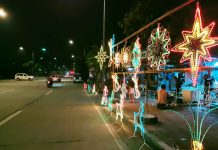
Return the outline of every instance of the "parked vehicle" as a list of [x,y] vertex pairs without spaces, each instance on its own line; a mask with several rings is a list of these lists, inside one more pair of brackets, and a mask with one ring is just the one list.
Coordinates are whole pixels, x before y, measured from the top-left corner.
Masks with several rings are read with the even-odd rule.
[[34,77],[25,73],[16,73],[15,76],[15,80],[27,80],[32,81]]
[[51,78],[53,82],[61,82],[61,78],[60,75],[51,75],[50,78]]

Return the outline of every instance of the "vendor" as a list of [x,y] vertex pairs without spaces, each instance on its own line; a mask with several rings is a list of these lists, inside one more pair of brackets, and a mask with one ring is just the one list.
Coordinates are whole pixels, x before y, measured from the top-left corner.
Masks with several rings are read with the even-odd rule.
[[181,80],[181,75],[177,76],[179,77],[174,76],[175,81],[176,91],[177,97],[181,89],[182,84],[183,84]]
[[157,108],[159,109],[163,109],[167,108],[169,104],[169,99],[168,101],[169,96],[166,90],[166,85],[164,84],[161,85],[161,90],[159,90],[157,94],[158,94],[157,101]]
[[204,100],[207,100],[208,96],[206,95],[210,94],[211,89],[212,91],[212,86],[215,81],[214,77],[211,75],[211,71],[208,71],[208,74],[206,74],[203,76],[204,82]]

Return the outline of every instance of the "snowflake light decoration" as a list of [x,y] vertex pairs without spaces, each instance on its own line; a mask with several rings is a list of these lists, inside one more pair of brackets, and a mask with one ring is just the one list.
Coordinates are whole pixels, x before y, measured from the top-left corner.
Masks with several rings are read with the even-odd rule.
[[114,50],[115,40],[115,36],[113,33],[112,39],[111,37],[110,41],[108,41],[108,43],[110,54],[110,58],[108,63],[108,67],[110,67],[113,62],[113,56]]
[[120,68],[119,67],[121,63],[121,54],[118,52],[116,52],[114,58],[114,63],[116,68]]
[[107,56],[105,51],[103,51],[103,46],[101,46],[100,51],[99,51],[97,56],[95,56],[95,57],[99,63],[100,64],[100,68],[102,71],[102,67],[104,63],[109,56]]
[[193,86],[196,86],[199,68],[199,65],[202,59],[206,60],[211,61],[210,53],[209,52],[209,48],[214,46],[218,44],[218,38],[216,37],[210,37],[211,32],[215,25],[215,23],[213,22],[206,27],[204,28],[202,28],[201,16],[199,7],[198,5],[196,10],[195,17],[195,18],[193,26],[192,31],[183,31],[182,33],[184,40],[182,43],[180,43],[174,47],[173,46],[172,51],[179,52],[183,52],[183,55],[180,61],[180,63],[181,63],[187,60],[190,60],[190,65],[192,74]]
[[157,70],[159,70],[161,66],[165,66],[166,64],[166,59],[170,53],[170,45],[171,41],[170,38],[169,33],[167,30],[167,29],[160,27],[159,23],[158,26],[158,27],[152,31],[152,32],[148,41],[148,45],[147,49],[148,55],[148,62],[150,66],[151,67]]
[[134,44],[134,47],[132,51],[133,56],[132,63],[133,66],[135,70],[135,72],[138,72],[140,70],[141,62],[141,45],[139,41],[140,39],[139,36]]
[[122,49],[121,54],[121,63],[124,68],[128,63],[130,58],[129,53],[129,49],[130,48],[126,47]]

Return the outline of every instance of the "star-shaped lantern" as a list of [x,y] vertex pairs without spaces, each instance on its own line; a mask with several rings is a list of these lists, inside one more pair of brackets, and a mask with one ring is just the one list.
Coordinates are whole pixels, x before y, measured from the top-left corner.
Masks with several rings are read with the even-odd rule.
[[100,64],[100,68],[102,71],[102,67],[107,58],[109,58],[109,56],[107,56],[105,51],[103,51],[103,46],[101,46],[100,51],[99,51],[97,56],[95,56],[95,57],[99,63]]
[[209,52],[209,48],[214,46],[218,44],[218,38],[216,37],[210,37],[211,32],[214,27],[215,23],[213,22],[206,27],[204,28],[202,28],[201,16],[199,7],[197,4],[197,6],[194,23],[192,30],[193,31],[183,31],[182,33],[184,40],[182,43],[180,43],[173,48],[172,47],[172,51],[179,52],[183,52],[183,55],[180,61],[181,63],[187,60],[190,60],[190,65],[192,74],[193,86],[196,86],[199,68],[199,65],[201,61],[201,59],[205,59],[206,60],[211,61],[210,53]]
[[170,55],[170,42],[171,42],[170,38],[169,33],[167,30],[167,29],[160,27],[159,23],[158,26],[158,27],[152,31],[152,32],[148,41],[148,51],[147,49],[148,55],[148,59],[149,65],[157,70],[159,70],[161,66],[165,66],[166,64],[166,58],[167,60],[169,53]]

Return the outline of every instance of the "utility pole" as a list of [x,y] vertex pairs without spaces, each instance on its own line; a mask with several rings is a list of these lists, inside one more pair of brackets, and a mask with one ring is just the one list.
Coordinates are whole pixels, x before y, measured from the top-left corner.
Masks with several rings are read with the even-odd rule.
[[33,66],[35,63],[34,56],[34,52],[32,50],[32,56]]
[[[105,0],[104,0],[103,13],[103,51],[105,51]],[[105,79],[104,75],[105,73],[105,69],[103,65],[102,76],[104,82],[104,77]]]
[[105,50],[105,0],[104,0],[104,4],[103,15],[103,50]]

